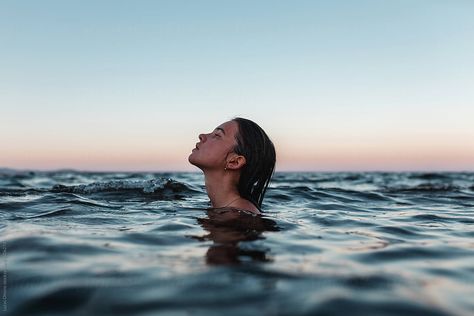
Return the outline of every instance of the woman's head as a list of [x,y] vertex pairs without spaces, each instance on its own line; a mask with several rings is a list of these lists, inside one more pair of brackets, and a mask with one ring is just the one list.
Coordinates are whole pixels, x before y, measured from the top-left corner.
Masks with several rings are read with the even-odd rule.
[[244,118],[237,117],[218,126],[210,133],[199,135],[200,142],[196,144],[196,147],[191,154],[188,159],[191,164],[195,165],[201,169],[206,173],[211,171],[221,173],[232,172],[237,174],[236,180],[235,184],[241,197],[247,199],[257,206],[260,207],[267,188],[274,171],[276,156],[274,145],[262,128],[252,121]]

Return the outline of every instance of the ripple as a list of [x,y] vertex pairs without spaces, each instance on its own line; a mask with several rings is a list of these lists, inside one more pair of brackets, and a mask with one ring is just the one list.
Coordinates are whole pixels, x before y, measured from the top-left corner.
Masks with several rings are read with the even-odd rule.
[[408,227],[407,226],[403,227],[397,226],[379,226],[381,227],[376,227],[375,229],[382,232],[387,233],[396,237],[400,237],[402,236],[406,238],[406,237],[413,238],[425,238],[430,237],[430,235],[423,233],[414,231],[418,230],[412,226]]
[[449,258],[451,259],[459,257],[472,256],[473,253],[465,250],[451,247],[446,247],[440,246],[436,247],[432,246],[408,246],[404,247],[387,247],[382,250],[378,250],[367,253],[354,255],[362,262],[387,262],[408,261],[420,259],[420,260],[437,259],[444,259]]
[[436,306],[425,305],[415,302],[408,303],[404,300],[392,301],[379,301],[371,299],[365,299],[361,298],[355,299],[343,297],[334,297],[323,302],[306,314],[309,315],[344,315],[347,311],[351,311],[357,315],[391,315],[395,316],[402,315],[424,315],[441,316],[450,315],[450,313],[444,311]]
[[94,288],[90,287],[85,287],[71,286],[57,289],[29,300],[26,304],[22,305],[17,312],[24,315],[28,314],[49,313],[59,313],[71,311],[81,307],[86,304],[94,292]]

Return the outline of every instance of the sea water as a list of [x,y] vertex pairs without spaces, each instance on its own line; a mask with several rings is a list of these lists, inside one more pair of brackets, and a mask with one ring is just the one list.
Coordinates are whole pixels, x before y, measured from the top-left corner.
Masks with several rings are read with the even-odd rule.
[[2,244],[2,311],[10,315],[364,315],[474,315],[474,173],[276,173],[263,203],[263,217],[235,211],[210,210],[202,173],[104,173],[67,170],[48,172],[2,169],[0,173],[0,233]]

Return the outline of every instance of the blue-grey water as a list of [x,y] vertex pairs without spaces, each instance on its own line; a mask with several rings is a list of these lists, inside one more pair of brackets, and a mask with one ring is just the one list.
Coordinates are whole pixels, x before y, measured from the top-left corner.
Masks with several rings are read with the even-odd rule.
[[2,310],[10,315],[372,315],[474,315],[474,173],[276,173],[263,204],[264,216],[255,216],[233,211],[210,211],[202,173],[95,173],[66,170],[54,172],[4,170],[0,171],[0,231],[2,243]]

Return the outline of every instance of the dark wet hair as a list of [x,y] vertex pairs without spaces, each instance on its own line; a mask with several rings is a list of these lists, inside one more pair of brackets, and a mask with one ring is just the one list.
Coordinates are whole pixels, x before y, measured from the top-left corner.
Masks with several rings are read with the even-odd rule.
[[237,144],[234,149],[234,152],[246,158],[246,163],[242,168],[238,185],[239,194],[250,201],[260,209],[266,191],[274,171],[276,160],[276,153],[273,143],[261,127],[254,122],[244,118],[236,117],[231,120],[237,122],[239,131],[236,136]]

